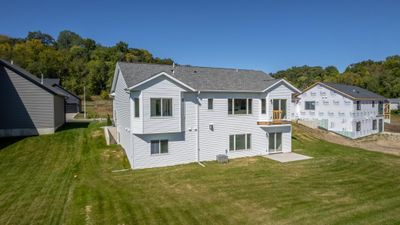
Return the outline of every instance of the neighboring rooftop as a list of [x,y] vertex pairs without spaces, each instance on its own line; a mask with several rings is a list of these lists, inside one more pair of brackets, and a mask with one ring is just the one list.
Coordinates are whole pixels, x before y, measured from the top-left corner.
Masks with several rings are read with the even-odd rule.
[[130,63],[118,62],[118,65],[128,86],[131,87],[156,75],[162,72],[164,72],[195,89],[201,91],[207,90],[212,91],[262,91],[274,84],[278,81],[262,71],[255,70],[239,69],[216,68],[191,66],[178,66],[153,64],[137,63]]
[[378,99],[382,100],[386,99],[386,98],[380,95],[365,89],[356,86],[341,84],[326,82],[319,82],[319,84],[325,85],[351,97],[354,99]]
[[387,100],[390,102],[391,103],[400,103],[400,98],[392,98]]
[[60,85],[60,79],[56,78],[47,78],[43,79],[44,83],[51,86],[56,85]]
[[34,75],[25,70],[20,67],[5,60],[0,59],[0,65],[4,66],[30,81],[38,86],[51,93],[52,94],[63,96],[65,97],[65,95],[61,92],[55,88],[48,84],[44,83],[42,84],[40,79]]

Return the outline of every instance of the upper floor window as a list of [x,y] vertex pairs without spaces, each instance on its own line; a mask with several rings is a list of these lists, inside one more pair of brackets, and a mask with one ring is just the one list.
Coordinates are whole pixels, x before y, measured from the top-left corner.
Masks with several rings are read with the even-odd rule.
[[151,116],[154,117],[168,116],[172,116],[172,99],[170,98],[151,98],[151,105],[150,103],[151,111]]
[[360,101],[356,101],[356,108],[357,110],[361,110],[361,102]]
[[372,101],[372,106],[374,109],[375,105],[375,101]]
[[305,110],[315,110],[315,101],[305,101]]
[[134,98],[134,117],[139,117],[140,113],[139,98]]
[[266,99],[264,98],[262,99],[261,100],[261,114],[266,114]]
[[378,106],[378,114],[381,114],[379,115],[383,114],[383,102],[381,101],[379,101]]
[[211,110],[213,109],[213,99],[211,98],[209,99],[208,100],[208,109]]
[[356,131],[361,131],[361,122],[356,122]]
[[252,114],[252,99],[228,99],[228,114]]

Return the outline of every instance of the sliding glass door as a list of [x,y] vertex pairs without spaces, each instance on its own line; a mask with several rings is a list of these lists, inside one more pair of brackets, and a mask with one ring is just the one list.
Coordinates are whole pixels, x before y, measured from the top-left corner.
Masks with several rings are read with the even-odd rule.
[[286,99],[274,99],[272,100],[273,106],[273,120],[279,120],[286,119],[286,115],[287,101]]
[[268,153],[277,153],[282,152],[282,133],[269,133],[269,144]]

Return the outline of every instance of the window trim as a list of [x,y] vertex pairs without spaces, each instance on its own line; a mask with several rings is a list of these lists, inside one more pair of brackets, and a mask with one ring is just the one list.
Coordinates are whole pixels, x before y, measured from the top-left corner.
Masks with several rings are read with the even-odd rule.
[[[315,111],[316,101],[305,101],[304,105],[305,103],[305,110],[310,110]],[[307,108],[307,103],[310,104],[311,103],[315,103],[313,105],[313,109],[309,108]]]
[[361,121],[357,121],[359,122],[356,122],[356,132],[362,131],[361,130]]
[[377,119],[373,119],[375,120],[372,120],[372,130],[377,130]]
[[[229,98],[227,99],[228,105],[228,115],[252,115],[253,109],[253,99],[251,98]],[[235,100],[246,100],[246,113],[242,114],[235,114]]]
[[[228,146],[229,152],[243,151],[247,151],[252,149],[252,142],[251,137],[252,139],[252,134],[250,133],[241,133],[239,134],[230,134],[229,137]],[[236,136],[238,136],[239,135],[244,135],[245,137],[245,142],[244,144],[245,148],[243,149],[236,149]],[[230,142],[232,135],[233,137],[233,149],[231,149]]]
[[[153,156],[162,155],[169,154],[169,143],[168,139],[154,139],[156,140],[151,140],[150,143],[150,155]],[[158,153],[152,153],[152,146],[153,142],[158,142]],[[167,145],[167,152],[161,152],[161,145],[162,141],[166,141]]]
[[375,101],[373,99],[372,104],[372,108],[375,108]]
[[138,97],[135,97],[134,100],[134,117],[136,118],[140,118],[140,101]]
[[[164,118],[173,117],[173,98],[162,98],[156,97],[154,98],[150,98],[150,118]],[[152,100],[158,100],[156,99],[160,99],[160,115],[152,115],[152,103],[151,105]],[[164,115],[164,109],[163,111],[164,104],[164,100],[171,100],[171,115]]]
[[359,111],[361,110],[361,101],[357,100],[356,103],[356,110]]
[[266,104],[267,106],[266,101],[266,100],[267,99],[263,98],[261,100],[261,114],[266,114],[267,110],[266,109]]
[[208,106],[207,104],[208,108],[208,110],[213,110],[214,108],[214,99],[212,98],[208,98],[207,102]]

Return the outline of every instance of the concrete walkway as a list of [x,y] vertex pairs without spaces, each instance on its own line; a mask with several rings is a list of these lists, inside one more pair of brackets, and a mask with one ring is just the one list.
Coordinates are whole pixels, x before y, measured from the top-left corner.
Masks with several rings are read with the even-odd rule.
[[269,159],[270,159],[284,163],[287,162],[289,162],[303,160],[311,159],[312,157],[307,156],[291,152],[289,153],[280,153],[263,156],[265,157]]

